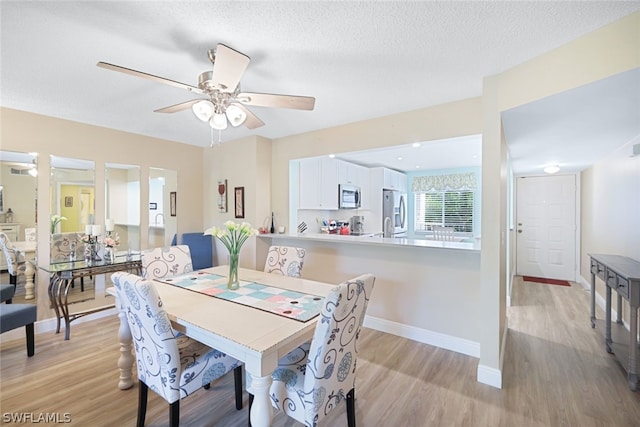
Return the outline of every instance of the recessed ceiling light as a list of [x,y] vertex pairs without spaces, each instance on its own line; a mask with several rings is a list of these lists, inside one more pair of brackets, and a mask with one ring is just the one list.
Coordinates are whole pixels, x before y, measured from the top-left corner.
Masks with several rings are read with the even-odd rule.
[[329,158],[335,158],[335,154],[329,154]]
[[421,167],[418,165],[416,165],[415,168],[418,169]]
[[548,166],[543,169],[545,173],[549,174],[553,174],[557,173],[560,169],[560,167],[556,165],[552,165]]
[[413,143],[412,146],[413,148],[417,148],[421,146],[421,144],[417,142],[415,143]]
[[403,160],[403,157],[399,156],[398,155],[397,160]]

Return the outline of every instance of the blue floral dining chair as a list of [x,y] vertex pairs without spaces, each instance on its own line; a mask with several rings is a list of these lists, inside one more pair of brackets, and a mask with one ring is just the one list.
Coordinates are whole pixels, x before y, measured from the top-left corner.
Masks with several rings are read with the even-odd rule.
[[[289,416],[309,427],[315,426],[342,400],[346,401],[348,427],[355,427],[355,389],[357,350],[357,342],[368,303],[372,293],[375,279],[372,274],[365,274],[339,285],[325,298],[312,340],[292,351],[279,360],[279,365],[272,375],[273,382],[270,391],[270,396],[274,407],[285,412]],[[250,394],[250,405],[254,399]]]
[[177,275],[192,272],[193,268],[190,250],[187,245],[172,246],[156,248],[146,250],[141,252],[142,276],[147,279],[154,279]]
[[265,264],[264,271],[270,273],[293,277],[301,277],[301,273],[306,253],[305,249],[285,246],[270,246]]
[[0,232],[0,247],[6,260],[10,283],[13,287],[15,292],[17,285],[17,277],[25,274],[26,266],[26,260],[22,254],[22,253],[14,249],[12,244],[8,237],[4,232]]
[[135,351],[139,384],[139,394],[137,426],[142,427],[145,422],[148,388],[165,399],[170,405],[170,426],[178,426],[180,400],[233,370],[236,384],[236,409],[242,409],[242,365],[238,360],[175,331],[172,327],[167,313],[153,283],[133,274],[117,271],[112,277],[121,309],[124,313],[129,325]]

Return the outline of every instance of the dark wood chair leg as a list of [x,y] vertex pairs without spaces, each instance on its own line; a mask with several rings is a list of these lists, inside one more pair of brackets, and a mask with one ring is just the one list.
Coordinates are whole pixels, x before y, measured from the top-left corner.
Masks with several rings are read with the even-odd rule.
[[178,400],[170,404],[170,427],[178,427],[179,425],[180,411],[180,400]]
[[34,325],[35,324],[32,323],[25,325],[26,335],[27,353],[28,357],[32,357],[33,356],[35,352],[34,335]]
[[240,411],[243,407],[242,384],[242,364],[234,369],[235,396],[236,400],[236,409]]
[[146,416],[146,411],[148,390],[148,386],[143,382],[139,380],[139,397],[138,408],[137,427],[144,427],[145,420]]
[[4,302],[7,304],[12,304],[12,299],[9,299]]
[[206,390],[209,390],[211,388],[211,384],[209,382],[208,384],[206,384],[202,387]]
[[346,399],[347,411],[347,415],[348,427],[356,427],[355,406],[355,387],[347,393]]
[[254,395],[250,393],[248,393],[249,398],[249,402],[248,421],[248,427],[252,427],[250,415],[253,402],[254,398]]

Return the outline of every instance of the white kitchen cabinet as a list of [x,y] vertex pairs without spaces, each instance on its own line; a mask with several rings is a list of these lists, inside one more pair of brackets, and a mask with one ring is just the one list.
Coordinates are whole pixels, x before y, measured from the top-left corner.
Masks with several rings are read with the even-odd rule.
[[338,161],[330,158],[323,157],[321,158],[315,158],[299,160],[299,209],[310,209],[333,210],[338,209]]
[[[17,241],[20,234],[20,224],[14,224],[4,223],[0,225],[0,231],[6,234],[8,238],[11,242]],[[7,263],[5,255],[2,253],[0,253],[0,270],[7,270]]]
[[390,189],[399,191],[407,193],[407,179],[405,174],[388,168],[383,168],[383,187],[386,189]]
[[351,163],[346,161],[338,160],[338,184],[347,184],[361,187],[360,178],[360,169],[367,169],[362,166]]

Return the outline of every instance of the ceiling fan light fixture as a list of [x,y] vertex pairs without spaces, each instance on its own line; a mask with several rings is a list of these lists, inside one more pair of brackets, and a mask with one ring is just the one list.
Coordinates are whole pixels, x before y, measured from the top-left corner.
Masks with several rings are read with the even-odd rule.
[[207,100],[202,100],[192,105],[192,109],[197,118],[202,121],[205,122],[209,121],[213,115],[214,110],[214,106],[212,102]]
[[240,108],[234,105],[229,105],[226,110],[226,115],[229,121],[234,128],[243,124],[247,116],[247,114]]
[[218,130],[225,130],[227,127],[227,118],[225,114],[223,113],[215,113],[211,119],[209,123],[212,128]]

